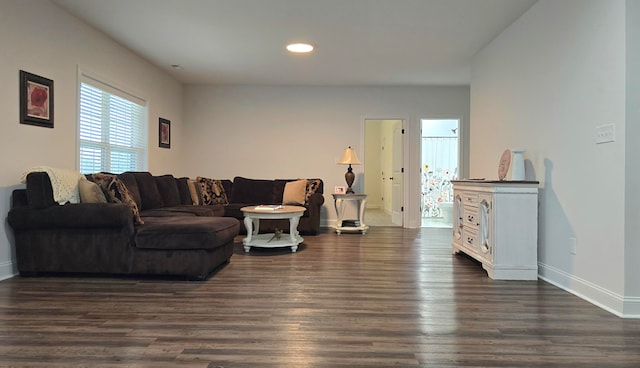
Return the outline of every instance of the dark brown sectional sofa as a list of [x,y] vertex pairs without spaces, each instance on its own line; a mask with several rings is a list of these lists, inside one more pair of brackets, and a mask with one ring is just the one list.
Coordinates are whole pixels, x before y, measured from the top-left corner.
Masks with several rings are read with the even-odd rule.
[[[171,175],[154,176],[148,172],[127,172],[117,175],[137,205],[142,223],[136,223],[131,206],[123,203],[85,203],[60,205],[54,201],[51,181],[45,172],[34,172],[27,175],[26,188],[14,190],[7,220],[14,233],[17,264],[20,274],[26,276],[55,273],[72,273],[177,276],[195,280],[205,279],[229,262],[232,255],[235,237],[244,230],[240,208],[251,205],[281,203],[286,180],[259,180],[236,177],[233,182],[227,179],[222,181],[230,203],[213,205],[194,205],[187,178],[175,178]],[[316,234],[319,230],[321,206],[324,202],[322,180],[316,179],[315,193],[310,196],[298,228],[301,233]],[[280,222],[287,220],[261,221],[261,232],[272,231],[277,227],[288,229],[288,225]]]

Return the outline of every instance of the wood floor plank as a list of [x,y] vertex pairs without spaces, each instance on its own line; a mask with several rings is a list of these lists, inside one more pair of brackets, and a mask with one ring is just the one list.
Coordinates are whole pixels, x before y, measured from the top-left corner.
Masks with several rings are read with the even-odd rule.
[[66,277],[14,278],[0,282],[0,367],[192,367],[202,368],[279,367],[640,367],[640,321],[617,317],[543,281],[498,281],[489,279],[480,264],[467,257],[451,254],[449,229],[404,229],[396,227],[372,227],[367,234],[336,234],[327,229],[317,236],[307,236],[296,254],[284,249],[254,249],[245,254],[238,236],[232,262],[206,282],[192,282],[168,279],[108,277]]

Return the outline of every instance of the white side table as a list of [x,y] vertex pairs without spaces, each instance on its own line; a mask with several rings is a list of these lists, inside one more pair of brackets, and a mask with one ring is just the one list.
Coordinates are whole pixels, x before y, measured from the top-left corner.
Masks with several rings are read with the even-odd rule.
[[[337,214],[336,233],[341,235],[341,232],[362,232],[364,235],[369,228],[364,222],[364,213],[366,206],[366,202],[367,194],[333,194],[334,202],[334,206]],[[357,215],[357,221],[359,222],[359,226],[342,226],[345,212],[345,202],[355,202],[358,208]]]

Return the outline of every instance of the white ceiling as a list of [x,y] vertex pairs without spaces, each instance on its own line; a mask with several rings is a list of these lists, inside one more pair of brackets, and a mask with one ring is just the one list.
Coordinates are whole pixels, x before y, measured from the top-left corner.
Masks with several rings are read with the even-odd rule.
[[[536,0],[109,0],[51,0],[185,83],[224,84],[318,85],[467,85],[470,79],[470,63],[473,55],[531,7]],[[284,46],[293,41],[314,43],[316,49],[311,55],[290,55]],[[184,70],[172,70],[171,64],[179,64]]]

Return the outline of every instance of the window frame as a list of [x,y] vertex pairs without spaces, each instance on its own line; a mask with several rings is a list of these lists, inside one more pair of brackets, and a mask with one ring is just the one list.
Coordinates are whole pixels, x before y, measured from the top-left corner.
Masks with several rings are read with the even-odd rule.
[[[77,88],[77,98],[76,151],[75,149],[77,170],[82,170],[81,163],[82,157],[81,150],[85,147],[95,147],[101,150],[105,148],[106,152],[100,159],[101,171],[113,172],[117,174],[111,165],[111,153],[118,152],[119,147],[104,140],[104,138],[92,145],[92,142],[88,141],[82,139],[81,123],[82,95],[82,85],[86,84],[92,87],[112,95],[136,104],[142,107],[140,124],[137,139],[141,146],[136,147],[120,149],[120,151],[130,152],[133,150],[138,152],[138,156],[136,167],[129,170],[134,171],[148,171],[149,142],[148,137],[149,123],[148,112],[149,108],[148,99],[143,97],[127,88],[121,86],[95,74],[84,70],[78,69]],[[108,127],[101,123],[100,126],[103,132],[108,131]]]

